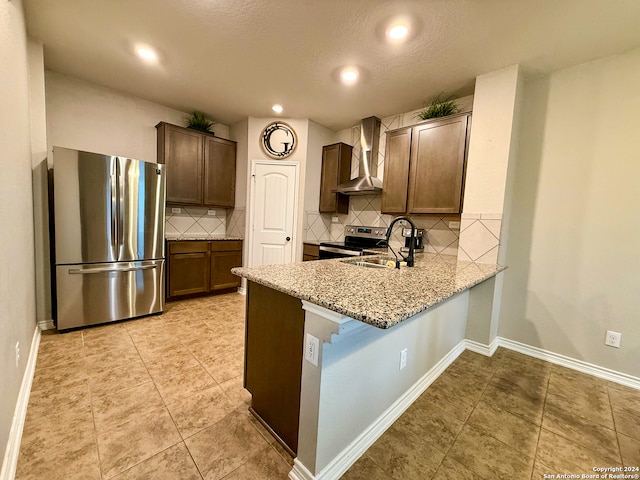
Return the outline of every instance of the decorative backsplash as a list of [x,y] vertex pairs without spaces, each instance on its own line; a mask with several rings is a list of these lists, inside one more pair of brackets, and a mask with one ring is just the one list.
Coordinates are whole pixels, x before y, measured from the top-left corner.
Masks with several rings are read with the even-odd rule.
[[235,208],[237,209],[227,210],[227,234],[240,237],[244,237],[245,233],[245,220],[246,210],[243,208]]
[[216,236],[226,234],[227,212],[224,208],[215,210],[215,215],[208,215],[208,209],[195,207],[181,207],[181,213],[172,213],[172,207],[166,207],[165,230],[165,234],[167,238],[177,239],[182,238]]
[[[305,212],[304,232],[306,241],[344,241],[344,225],[359,225],[388,227],[395,216],[391,215],[381,214],[381,195],[367,195],[365,196],[351,196],[350,201],[349,213],[345,215],[328,215],[310,211]],[[417,227],[425,230],[424,245],[427,252],[451,255],[457,255],[460,228],[449,228],[449,221],[459,222],[459,216],[453,216],[412,216],[411,218]],[[391,241],[393,249],[404,245],[404,239],[400,236],[401,228],[395,228]],[[332,222],[335,218],[338,222]]]

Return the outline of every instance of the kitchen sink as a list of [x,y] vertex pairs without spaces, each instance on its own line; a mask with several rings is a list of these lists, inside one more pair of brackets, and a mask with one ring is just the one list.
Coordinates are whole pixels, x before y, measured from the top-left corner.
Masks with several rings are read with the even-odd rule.
[[395,268],[395,259],[392,257],[380,257],[378,258],[356,259],[351,259],[342,261],[342,263],[345,263],[361,267],[374,268]]

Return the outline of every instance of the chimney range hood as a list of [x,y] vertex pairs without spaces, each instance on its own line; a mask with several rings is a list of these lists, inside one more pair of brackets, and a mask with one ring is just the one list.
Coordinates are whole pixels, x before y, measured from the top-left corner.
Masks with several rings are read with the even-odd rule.
[[380,127],[381,121],[378,117],[373,116],[361,120],[361,153],[359,161],[359,172],[357,177],[345,183],[338,185],[333,191],[339,193],[349,195],[359,195],[380,194],[382,191],[382,181],[377,178]]

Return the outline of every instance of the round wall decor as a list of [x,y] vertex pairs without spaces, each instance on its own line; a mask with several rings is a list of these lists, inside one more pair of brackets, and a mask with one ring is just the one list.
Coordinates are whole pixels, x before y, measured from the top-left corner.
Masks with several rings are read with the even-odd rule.
[[260,143],[265,153],[270,157],[276,159],[284,159],[292,154],[297,146],[297,135],[291,126],[283,122],[276,121],[269,124],[265,127],[261,134]]

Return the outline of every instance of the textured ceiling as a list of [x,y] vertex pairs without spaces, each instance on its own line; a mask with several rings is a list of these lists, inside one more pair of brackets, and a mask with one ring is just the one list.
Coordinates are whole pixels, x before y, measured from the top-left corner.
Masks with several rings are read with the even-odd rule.
[[[475,76],[520,62],[527,74],[538,74],[640,47],[640,1],[632,0],[168,0],[24,0],[29,35],[44,42],[45,67],[184,111],[200,109],[216,121],[230,125],[248,116],[272,116],[271,105],[280,102],[285,108],[283,117],[307,117],[334,130],[350,126],[368,115],[384,116],[421,107],[426,100],[442,91],[463,95],[472,93]],[[389,20],[400,13],[414,21],[413,36],[402,45],[390,45],[384,41],[384,30]],[[350,63],[365,71],[361,83],[347,88],[335,80],[338,68]],[[133,54],[133,45],[139,42],[153,46],[160,53],[160,61],[155,67],[143,63]]]

